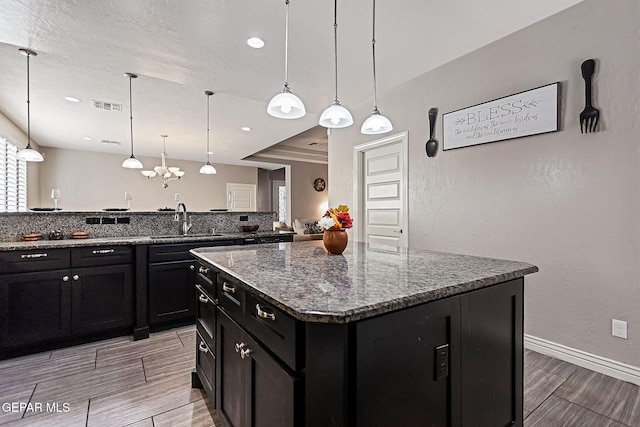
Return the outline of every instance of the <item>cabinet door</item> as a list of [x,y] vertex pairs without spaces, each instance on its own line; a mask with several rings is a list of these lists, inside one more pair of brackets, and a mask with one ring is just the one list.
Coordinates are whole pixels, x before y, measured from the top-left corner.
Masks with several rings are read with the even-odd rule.
[[[459,425],[459,301],[456,297],[429,303],[357,323],[356,425],[364,427],[385,426],[427,426],[442,427]],[[448,355],[443,353],[444,348],[448,345]]]
[[523,426],[523,359],[523,279],[518,279],[465,294],[461,296],[462,348],[462,426],[506,426],[510,425]]
[[131,265],[116,265],[100,267],[80,268],[72,269],[72,330],[74,334],[102,331],[130,326],[133,322],[133,278]]
[[225,426],[242,427],[293,427],[295,423],[294,403],[297,381],[285,368],[225,314],[218,312],[218,366],[217,379],[218,412]]
[[195,307],[196,303],[195,286],[195,271],[197,264],[195,260],[184,261],[150,264],[149,271],[148,293],[149,297],[149,324],[154,325],[175,321],[190,319],[195,323]]
[[[248,372],[245,361],[240,354],[240,345],[247,346],[246,334],[219,309],[217,317],[217,347],[216,351],[217,359],[216,385],[217,407],[218,413],[224,425],[228,427],[239,427],[247,425],[245,421],[245,389],[247,385],[247,378]],[[236,352],[236,343],[239,347]]]
[[35,343],[69,335],[71,331],[70,315],[71,311],[71,282],[69,270],[54,270],[54,271],[5,275],[0,276],[0,344],[3,348]]

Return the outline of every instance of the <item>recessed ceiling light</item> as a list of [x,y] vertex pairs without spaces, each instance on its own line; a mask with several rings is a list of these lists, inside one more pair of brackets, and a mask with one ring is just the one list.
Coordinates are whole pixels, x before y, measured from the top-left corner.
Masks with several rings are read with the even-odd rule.
[[74,97],[70,96],[66,96],[64,99],[70,102],[72,102],[77,103],[81,101],[79,98]]
[[248,132],[252,130],[252,128],[250,127],[245,126],[240,129],[243,131]]
[[83,139],[87,141],[91,141],[93,139],[89,137],[83,137]]
[[211,151],[208,151],[207,154],[211,155],[215,154]]
[[251,38],[247,39],[247,44],[251,47],[257,49],[264,47],[264,43],[265,44],[263,40],[257,37],[249,37]]

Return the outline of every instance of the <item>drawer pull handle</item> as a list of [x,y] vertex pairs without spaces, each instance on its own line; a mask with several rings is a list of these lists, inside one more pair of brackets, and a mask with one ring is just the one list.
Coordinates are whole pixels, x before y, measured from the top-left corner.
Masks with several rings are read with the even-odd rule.
[[223,291],[231,293],[235,293],[235,287],[231,286],[229,286],[227,282],[223,282]]
[[252,353],[252,350],[247,348],[246,350],[241,350],[240,354],[242,359],[247,359],[249,358],[251,353]]
[[74,275],[73,278],[74,281],[76,281],[80,278],[79,277],[78,275]]
[[241,351],[246,345],[245,343],[235,343],[235,350],[237,353]]
[[202,353],[207,353],[209,351],[207,346],[202,340],[199,345],[199,351],[204,352]]
[[195,266],[194,265],[190,265],[189,268],[192,272],[195,268]]
[[209,269],[201,266],[198,271],[200,272],[198,273],[207,274],[209,271]]
[[69,276],[65,275],[64,277],[63,275],[62,281],[67,282],[69,281]]
[[256,304],[257,315],[262,318],[267,319],[271,319],[269,320],[275,321],[276,317],[274,313],[270,313],[266,311],[262,310],[262,307],[261,309],[260,304]]
[[113,249],[103,249],[99,250],[93,250],[92,253],[95,254],[106,254],[113,253],[116,251]]
[[49,255],[46,253],[35,253],[33,254],[23,254],[21,255],[21,259],[29,259],[46,257]]
[[205,295],[201,294],[199,297],[199,301],[206,304],[207,302],[208,304],[209,300]]

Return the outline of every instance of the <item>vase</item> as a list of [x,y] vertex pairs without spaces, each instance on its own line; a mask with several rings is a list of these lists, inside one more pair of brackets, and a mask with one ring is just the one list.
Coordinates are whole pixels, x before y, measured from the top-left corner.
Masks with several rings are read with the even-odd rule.
[[326,250],[331,254],[342,254],[346,247],[348,242],[348,235],[344,229],[339,229],[337,230],[325,230],[323,236],[323,242]]

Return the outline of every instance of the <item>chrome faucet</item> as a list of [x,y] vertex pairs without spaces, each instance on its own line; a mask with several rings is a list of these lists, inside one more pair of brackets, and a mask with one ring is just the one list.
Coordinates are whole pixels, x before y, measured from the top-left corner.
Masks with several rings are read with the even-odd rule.
[[183,236],[187,235],[192,226],[190,221],[190,217],[188,217],[187,209],[184,203],[179,202],[176,207],[174,219],[175,223],[176,222],[180,221],[180,208],[182,207],[183,214],[182,219],[181,231]]

